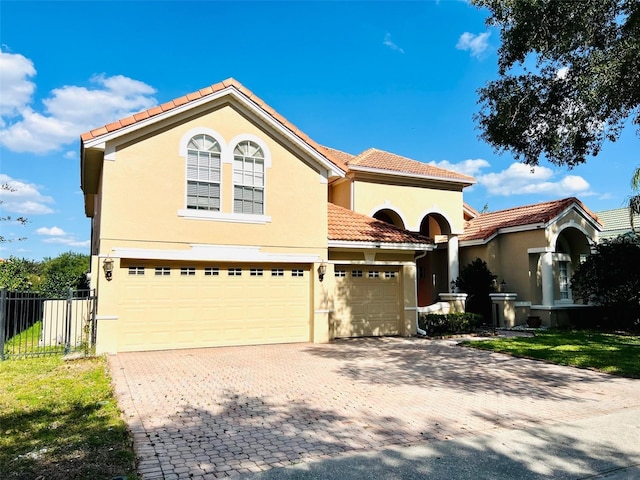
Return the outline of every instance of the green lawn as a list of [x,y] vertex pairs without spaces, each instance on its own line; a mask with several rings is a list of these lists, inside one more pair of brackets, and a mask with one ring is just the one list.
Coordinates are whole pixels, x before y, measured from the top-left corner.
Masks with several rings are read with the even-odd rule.
[[47,480],[69,479],[106,480],[118,475],[127,475],[135,479],[135,458],[127,428],[122,419],[112,392],[104,358],[87,358],[67,362],[58,356],[0,362],[0,477],[4,480],[43,478]]
[[634,378],[640,378],[640,337],[610,334],[590,331],[551,331],[536,333],[536,337],[521,337],[465,342],[466,346],[510,354],[515,356],[545,360],[557,364],[592,369],[607,373]]

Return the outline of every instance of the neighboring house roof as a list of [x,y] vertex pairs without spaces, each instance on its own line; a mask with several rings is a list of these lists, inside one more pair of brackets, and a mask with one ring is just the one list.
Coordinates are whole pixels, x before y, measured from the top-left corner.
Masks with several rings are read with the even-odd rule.
[[[628,207],[608,210],[597,212],[599,218],[604,226],[604,228],[600,236],[602,238],[608,238],[613,237],[632,231],[630,219],[630,213]],[[634,217],[634,223],[636,228],[640,227],[640,215],[635,214]]]
[[239,82],[232,78],[223,81],[146,110],[81,134],[81,142],[88,142],[138,123],[142,122],[155,116],[175,110],[181,107],[213,95],[225,89],[233,88],[262,110],[305,143],[336,165],[342,172],[347,170],[344,163],[328,149],[323,147],[314,141]]
[[377,171],[385,171],[391,173],[415,175],[416,176],[457,182],[469,185],[476,183],[476,181],[473,177],[441,168],[378,149],[371,148],[345,161],[351,170],[370,169]]
[[330,241],[341,241],[370,243],[417,244],[422,246],[433,244],[433,240],[418,233],[411,232],[396,226],[350,210],[331,203],[328,203],[328,237]]
[[565,210],[574,204],[580,207],[596,224],[601,225],[597,216],[589,210],[575,196],[564,199],[523,206],[481,214],[465,223],[464,233],[458,237],[460,241],[481,240],[486,240],[493,236],[503,229],[515,227],[522,227],[530,225],[546,224],[551,221]]

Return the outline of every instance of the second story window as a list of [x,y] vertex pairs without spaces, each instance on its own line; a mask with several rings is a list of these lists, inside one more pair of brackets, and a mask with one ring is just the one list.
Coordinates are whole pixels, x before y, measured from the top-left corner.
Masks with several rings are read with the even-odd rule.
[[234,213],[253,214],[260,215],[264,214],[264,203],[265,167],[264,154],[259,145],[251,141],[243,141],[238,143],[234,150],[233,173],[234,195]]
[[191,138],[187,146],[187,209],[220,211],[220,188],[221,166],[221,149],[219,143],[209,135],[199,134]]

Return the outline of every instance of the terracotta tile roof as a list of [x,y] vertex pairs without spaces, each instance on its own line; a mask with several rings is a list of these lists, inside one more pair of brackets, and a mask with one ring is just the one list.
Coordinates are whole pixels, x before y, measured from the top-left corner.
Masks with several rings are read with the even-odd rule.
[[234,88],[248,99],[299,138],[342,170],[346,172],[347,168],[339,155],[334,155],[334,151],[318,144],[279,114],[256,95],[233,78],[225,80],[157,106],[81,134],[82,142],[90,141],[101,136],[118,130],[189,103],[200,99],[230,87]]
[[350,166],[358,166],[391,171],[389,172],[405,173],[428,176],[438,178],[445,180],[450,180],[472,184],[476,182],[473,177],[444,169],[431,165],[378,149],[372,148],[363,152],[351,159],[346,163]]
[[464,233],[458,237],[460,241],[479,240],[484,240],[489,238],[501,229],[505,228],[523,226],[549,222],[572,204],[576,204],[582,208],[593,220],[599,224],[599,218],[583,205],[577,198],[570,197],[564,199],[517,207],[509,209],[481,214],[465,223]]
[[431,244],[433,241],[427,237],[375,219],[362,214],[357,213],[329,202],[328,207],[328,236],[329,240],[336,240],[360,242],[405,243]]
[[356,156],[339,150],[324,146],[322,146],[323,151],[335,158],[339,159],[342,163],[346,165],[351,159]]

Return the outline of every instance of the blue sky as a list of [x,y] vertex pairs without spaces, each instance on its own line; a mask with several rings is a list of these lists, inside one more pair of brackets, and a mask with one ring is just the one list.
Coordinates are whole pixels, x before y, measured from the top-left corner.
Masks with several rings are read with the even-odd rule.
[[594,211],[621,207],[630,193],[629,178],[638,163],[638,140],[631,126],[617,143],[607,145],[599,156],[572,170],[543,163],[533,172],[506,154],[500,156],[480,140],[471,116],[477,111],[477,89],[496,76],[496,52],[500,41],[498,31],[485,27],[486,12],[457,0],[413,2],[44,2],[2,1],[0,5],[0,181],[10,184],[15,191],[1,193],[3,215],[29,217],[26,227],[10,222],[0,222],[3,237],[28,239],[0,244],[0,258],[15,256],[40,259],[67,251],[89,252],[90,222],[84,215],[79,175],[79,134],[233,76],[317,142],[354,154],[373,147],[473,175],[479,182],[465,191],[465,200],[479,210],[486,204],[491,211],[575,195]]

